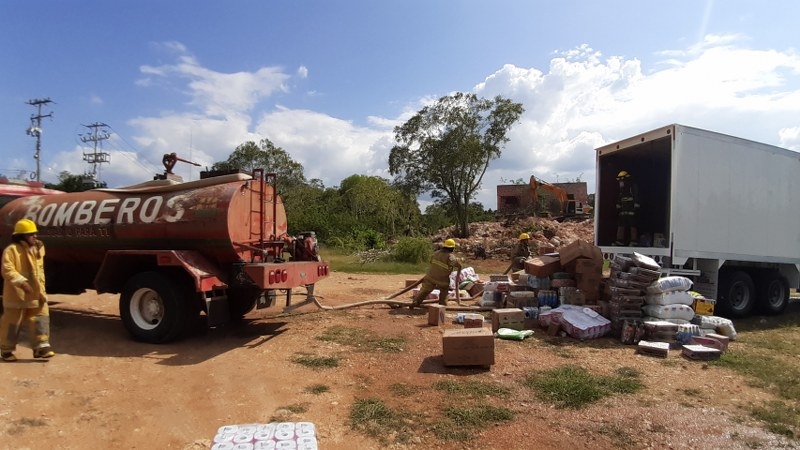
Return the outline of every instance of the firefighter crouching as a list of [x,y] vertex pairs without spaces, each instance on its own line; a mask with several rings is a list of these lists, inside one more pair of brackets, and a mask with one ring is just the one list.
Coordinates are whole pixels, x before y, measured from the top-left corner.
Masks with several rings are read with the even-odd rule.
[[434,289],[439,289],[439,305],[447,305],[450,281],[450,275],[453,271],[457,272],[455,283],[457,290],[460,283],[461,264],[454,255],[455,243],[454,239],[448,239],[444,241],[441,249],[435,252],[431,258],[429,267],[422,281],[419,292],[414,297],[410,308],[421,307],[423,302]]
[[529,233],[521,233],[518,239],[518,243],[512,256],[511,271],[514,272],[524,269],[526,260],[532,256],[529,244],[530,238]]

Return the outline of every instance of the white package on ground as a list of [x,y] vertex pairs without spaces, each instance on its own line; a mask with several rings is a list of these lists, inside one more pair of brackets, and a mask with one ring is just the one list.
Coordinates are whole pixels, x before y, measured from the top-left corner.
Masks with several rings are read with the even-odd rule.
[[717,316],[712,316],[696,315],[693,321],[699,325],[701,329],[713,329],[719,334],[726,336],[732,340],[736,340],[737,333],[734,327],[733,322],[729,319]]
[[310,422],[274,422],[265,424],[227,425],[219,428],[213,440],[212,450],[242,450],[246,449],[261,450],[283,449],[308,450],[315,450],[319,449],[316,437],[314,424]]
[[599,338],[608,333],[611,328],[611,321],[589,308],[581,308],[579,309],[569,309],[562,311],[560,319],[561,327],[569,335],[574,338],[582,340]]

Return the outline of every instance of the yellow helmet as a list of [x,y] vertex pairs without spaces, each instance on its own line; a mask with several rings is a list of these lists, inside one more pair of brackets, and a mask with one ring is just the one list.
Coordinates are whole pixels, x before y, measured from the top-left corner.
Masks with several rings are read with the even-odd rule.
[[630,177],[630,175],[627,171],[623,170],[624,171],[620,171],[617,176],[617,179],[624,179]]
[[38,233],[37,226],[32,220],[28,219],[22,219],[17,221],[14,227],[13,235],[26,234]]
[[530,239],[530,237],[528,233],[521,233],[518,239],[521,240],[526,240]]
[[452,239],[446,239],[443,243],[443,247],[446,248],[451,248],[451,249],[455,248],[456,244],[454,240]]

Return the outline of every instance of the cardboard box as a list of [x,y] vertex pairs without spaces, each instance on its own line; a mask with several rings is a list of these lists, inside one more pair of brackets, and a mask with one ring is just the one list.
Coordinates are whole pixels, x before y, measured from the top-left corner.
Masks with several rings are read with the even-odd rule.
[[413,285],[419,281],[419,279],[406,279],[405,282],[405,287],[409,287]]
[[716,301],[711,299],[705,299],[695,298],[692,307],[696,314],[701,315],[707,315],[709,316],[714,315],[714,309]]
[[428,324],[432,326],[442,326],[445,322],[445,315],[446,307],[443,305],[428,305]]
[[568,269],[571,273],[580,274],[591,274],[602,275],[602,271],[603,263],[602,259],[598,260],[593,258],[592,259],[584,258],[578,258],[571,263]]
[[590,258],[588,259],[596,258],[602,261],[602,253],[599,248],[585,241],[579,239],[559,249],[558,252],[561,260],[561,264],[566,267],[568,265],[573,261],[579,258]]
[[524,329],[524,321],[525,317],[523,309],[517,308],[502,308],[500,309],[494,309],[491,314],[492,322],[492,331],[495,332],[500,328],[509,328],[517,330],[521,330]]
[[536,256],[525,261],[525,272],[536,277],[547,277],[561,270],[561,262],[560,258],[551,256]]
[[577,287],[584,295],[585,301],[594,303],[594,302],[598,301],[600,292],[600,287],[602,276],[597,274],[576,274]]
[[467,291],[470,296],[470,297],[474,297],[484,291],[484,283],[480,281],[475,281],[472,285]]
[[485,319],[483,315],[479,314],[471,313],[473,314],[466,314],[464,317],[464,328],[483,328]]
[[465,328],[461,329],[448,329],[444,330],[442,341],[442,359],[445,366],[487,366],[495,364],[495,346],[494,337],[491,331],[487,328]]

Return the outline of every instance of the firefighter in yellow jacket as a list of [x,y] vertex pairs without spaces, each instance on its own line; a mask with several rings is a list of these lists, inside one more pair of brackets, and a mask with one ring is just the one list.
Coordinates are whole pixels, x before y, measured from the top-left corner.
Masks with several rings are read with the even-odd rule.
[[439,289],[439,304],[443,305],[447,305],[450,281],[450,275],[453,271],[457,271],[455,282],[457,290],[460,283],[461,264],[453,254],[455,247],[455,242],[452,238],[444,241],[441,249],[435,252],[431,258],[429,267],[421,284],[420,290],[413,300],[411,308],[420,307],[425,298],[435,289]]
[[2,256],[3,300],[3,313],[0,319],[0,355],[4,361],[11,362],[18,360],[14,354],[18,342],[20,327],[25,326],[32,345],[34,358],[50,358],[56,354],[50,349],[49,336],[49,312],[45,287],[44,259],[45,253],[44,245],[37,237],[38,230],[35,223],[28,219],[22,219],[15,224],[11,243],[4,250]]

